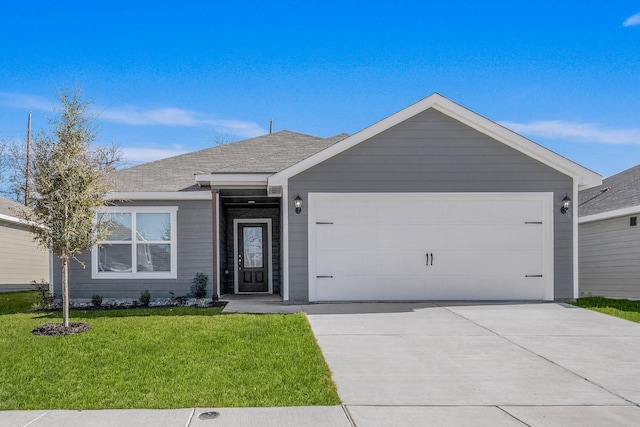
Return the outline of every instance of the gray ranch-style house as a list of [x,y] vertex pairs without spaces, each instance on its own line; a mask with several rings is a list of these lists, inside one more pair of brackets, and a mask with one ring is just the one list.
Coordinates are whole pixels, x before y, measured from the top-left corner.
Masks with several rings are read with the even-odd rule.
[[581,191],[579,195],[579,270],[580,274],[579,293],[580,297],[597,296],[612,298],[640,299],[640,226],[637,221],[640,216],[640,164],[603,180],[602,185]]
[[70,298],[111,297],[138,298],[143,290],[149,290],[153,299],[186,294],[196,273],[201,272],[210,278],[208,295],[271,293],[281,295],[285,302],[420,300],[561,300],[578,297],[578,225],[575,207],[568,200],[578,200],[578,190],[601,184],[599,175],[437,94],[432,95],[350,136],[343,134],[328,138],[283,131],[165,159],[115,172],[118,187],[110,196],[116,206],[105,207],[102,215],[119,224],[108,239],[82,257],[87,267],[74,264],[70,272]]

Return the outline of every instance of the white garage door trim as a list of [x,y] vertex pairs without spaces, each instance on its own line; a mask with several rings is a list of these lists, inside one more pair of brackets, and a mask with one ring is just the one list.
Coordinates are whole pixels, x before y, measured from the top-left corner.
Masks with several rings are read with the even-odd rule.
[[[316,301],[323,300],[318,298],[318,281],[327,280],[323,278],[318,278],[318,274],[326,274],[326,272],[317,272],[317,231],[318,223],[329,222],[331,218],[322,218],[318,216],[318,206],[325,202],[333,202],[348,201],[352,202],[377,200],[382,201],[391,205],[398,202],[465,201],[536,201],[542,203],[542,225],[542,279],[541,287],[544,287],[544,300],[554,300],[554,278],[553,225],[553,193],[530,192],[526,193],[308,193],[308,219],[309,301]],[[531,221],[537,221],[533,217]]]

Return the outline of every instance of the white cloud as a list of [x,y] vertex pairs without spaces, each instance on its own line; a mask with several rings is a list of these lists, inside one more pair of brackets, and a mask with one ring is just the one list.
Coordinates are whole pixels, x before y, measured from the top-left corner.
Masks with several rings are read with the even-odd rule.
[[[145,109],[133,106],[117,107],[101,107],[93,105],[93,109],[99,120],[115,123],[137,126],[166,126],[203,127],[210,128],[216,132],[234,135],[245,138],[255,137],[266,133],[264,129],[254,122],[213,118],[203,113],[171,107],[152,109]],[[43,97],[25,94],[0,92],[0,104],[12,108],[20,108],[45,111],[53,111],[57,103]]]
[[551,138],[565,138],[571,140],[611,144],[640,144],[640,129],[608,129],[593,123],[583,123],[554,120],[552,121],[535,121],[527,123],[500,122],[500,124],[518,133],[534,137]]
[[149,162],[186,153],[188,151],[178,145],[170,148],[156,148],[134,147],[121,147],[123,161],[126,166]]
[[39,111],[52,111],[55,107],[55,103],[43,97],[33,95],[3,92],[0,95],[0,104],[9,107],[16,108],[29,109]]
[[118,109],[108,108],[98,113],[99,118],[108,121],[132,125],[152,125],[175,126],[193,126],[198,123],[189,112],[175,108],[169,108],[146,110],[133,107],[125,107]]
[[624,21],[623,24],[624,27],[627,27],[640,25],[640,13],[636,13],[636,14],[631,16]]
[[122,108],[109,108],[105,109],[99,113],[99,118],[111,122],[131,125],[160,126],[209,127],[221,133],[227,133],[247,138],[264,134],[266,131],[254,122],[210,118],[201,113],[177,108],[145,109],[130,106]]

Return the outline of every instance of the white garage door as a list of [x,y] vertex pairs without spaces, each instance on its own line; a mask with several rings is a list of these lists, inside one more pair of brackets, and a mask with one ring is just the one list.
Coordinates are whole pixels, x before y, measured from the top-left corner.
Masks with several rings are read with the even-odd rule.
[[367,193],[345,194],[309,193],[309,292],[311,301],[443,300],[553,300],[552,193],[427,193]]

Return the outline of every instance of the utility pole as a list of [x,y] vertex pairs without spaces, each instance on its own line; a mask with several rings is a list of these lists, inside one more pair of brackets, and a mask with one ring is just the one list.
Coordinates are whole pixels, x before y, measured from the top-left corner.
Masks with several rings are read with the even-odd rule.
[[31,139],[31,112],[29,112],[28,119],[27,144],[26,157],[25,180],[25,189],[24,200],[25,206],[29,206],[29,200],[30,164]]

